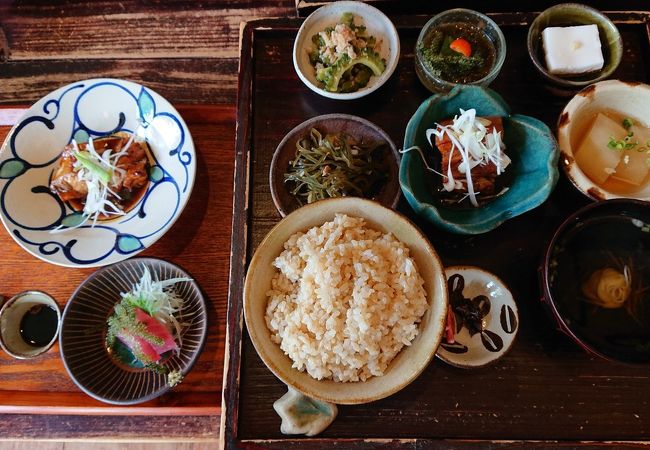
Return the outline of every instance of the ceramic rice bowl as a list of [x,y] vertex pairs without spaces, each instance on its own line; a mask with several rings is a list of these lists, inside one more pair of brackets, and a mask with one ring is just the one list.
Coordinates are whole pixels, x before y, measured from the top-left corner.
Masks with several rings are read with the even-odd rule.
[[[395,393],[413,381],[426,367],[436,352],[443,332],[447,307],[447,294],[445,272],[435,251],[417,228],[404,216],[373,201],[357,198],[348,197],[323,200],[303,207],[288,215],[272,229],[258,247],[250,263],[244,287],[244,311],[248,332],[254,346],[264,363],[281,381],[303,394],[316,399],[338,404],[357,404],[371,402]],[[290,236],[299,231],[304,231],[334,219],[335,213],[344,213],[350,216],[365,218],[368,227],[385,232],[392,232],[394,236],[408,247],[423,280],[429,306],[419,325],[419,332],[409,347],[405,346],[390,363],[383,376],[374,376],[364,381],[352,382],[338,382],[330,380],[318,380],[305,373],[292,368],[292,361],[271,338],[271,333],[265,321],[267,298],[272,279],[277,270],[272,264],[275,258],[282,252],[284,244]]]

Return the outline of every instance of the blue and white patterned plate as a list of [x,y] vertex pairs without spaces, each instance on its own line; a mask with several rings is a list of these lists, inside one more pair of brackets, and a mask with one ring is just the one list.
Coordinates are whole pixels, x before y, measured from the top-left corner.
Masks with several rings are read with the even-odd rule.
[[[132,256],[156,242],[171,227],[182,211],[191,193],[195,177],[196,163],[194,146],[187,126],[171,104],[155,92],[136,83],[115,79],[91,79],[70,84],[52,92],[34,104],[8,135],[0,151],[0,218],[14,240],[31,254],[47,262],[68,267],[96,267],[114,263]],[[119,131],[134,132],[140,125],[152,152],[153,161],[149,173],[150,184],[141,200],[125,215],[111,220],[98,222],[93,228],[90,223],[61,233],[50,233],[56,227],[78,225],[83,217],[49,191],[49,183],[60,153],[73,138],[84,143],[88,138],[108,135]]]

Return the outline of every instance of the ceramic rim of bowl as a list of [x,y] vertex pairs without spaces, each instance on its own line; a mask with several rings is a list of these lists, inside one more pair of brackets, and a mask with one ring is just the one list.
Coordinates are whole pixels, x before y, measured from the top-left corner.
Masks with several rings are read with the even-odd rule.
[[15,295],[6,301],[0,310],[0,323],[3,316],[9,313],[12,306],[24,296],[34,295],[42,298],[33,303],[37,303],[51,307],[56,311],[57,317],[57,327],[56,331],[48,344],[38,347],[38,351],[32,354],[18,353],[11,349],[9,345],[5,342],[4,333],[0,331],[0,346],[7,354],[16,359],[20,359],[25,360],[34,358],[48,351],[58,340],[62,322],[62,316],[61,308],[51,295],[39,290],[26,290]]
[[[562,3],[550,7],[539,14],[529,26],[527,37],[527,47],[529,58],[538,72],[546,79],[560,86],[569,87],[580,89],[593,83],[603,80],[611,75],[617,68],[622,60],[623,50],[623,44],[620,32],[612,20],[600,11],[588,5],[577,3]],[[616,61],[612,60],[611,67],[594,78],[582,81],[573,80],[551,74],[540,60],[537,55],[535,44],[539,39],[539,35],[533,36],[532,31],[535,26],[550,12],[565,8],[573,8],[576,10],[585,10],[590,14],[600,19],[596,26],[601,25],[609,28],[614,31],[617,37],[615,46],[619,49],[618,53],[618,57]],[[610,59],[614,56],[610,52]]]
[[610,205],[629,204],[646,208],[650,206],[647,202],[635,199],[628,199],[618,198],[592,203],[585,206],[574,212],[564,220],[554,233],[552,238],[547,246],[543,256],[542,265],[539,269],[541,288],[541,302],[550,313],[559,330],[570,338],[575,343],[588,353],[609,361],[635,366],[643,365],[640,363],[635,363],[622,361],[606,355],[584,341],[575,333],[567,323],[557,307],[551,291],[549,272],[549,268],[551,260],[551,255],[558,241],[568,229],[575,224],[576,220],[598,208],[606,207]]
[[[505,61],[507,50],[507,43],[502,31],[495,21],[486,15],[475,10],[464,8],[455,8],[440,12],[427,21],[421,30],[416,41],[418,43],[423,42],[425,37],[429,33],[429,29],[433,22],[453,13],[466,13],[470,15],[474,15],[491,26],[496,32],[501,50],[500,54],[496,52],[496,45],[494,42],[496,57],[494,63],[488,74],[484,77],[478,80],[464,84],[475,85],[482,85],[487,80],[491,78],[496,78],[502,67]],[[443,83],[450,89],[457,85],[465,83],[454,83],[444,79],[435,76],[428,71],[424,65],[421,65],[425,71],[427,76],[433,79],[437,82]],[[415,59],[417,59],[417,47],[415,50]]]

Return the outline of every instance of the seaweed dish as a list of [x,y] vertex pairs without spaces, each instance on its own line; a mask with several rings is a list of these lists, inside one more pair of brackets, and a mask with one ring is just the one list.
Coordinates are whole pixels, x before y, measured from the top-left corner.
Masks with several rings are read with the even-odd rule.
[[384,141],[364,142],[347,133],[342,132],[324,135],[315,128],[311,128],[309,136],[296,142],[296,155],[284,177],[292,195],[302,204],[309,203],[331,197],[353,196],[372,198],[379,193],[387,177],[387,145]]

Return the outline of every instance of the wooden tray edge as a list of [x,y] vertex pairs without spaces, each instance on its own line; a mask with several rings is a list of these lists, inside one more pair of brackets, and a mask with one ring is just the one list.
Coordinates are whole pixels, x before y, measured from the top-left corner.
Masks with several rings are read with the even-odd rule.
[[[245,276],[248,238],[249,188],[249,163],[252,139],[252,106],[254,87],[254,40],[256,31],[277,31],[298,28],[305,17],[256,19],[242,23],[240,27],[240,51],[236,124],[236,130],[232,235],[230,265],[230,284],[227,315],[222,410],[219,449],[258,448],[282,449],[297,448],[308,444],[318,448],[327,448],[338,439],[301,439],[297,438],[275,439],[237,440],[241,354],[243,331],[243,304],[241,300]],[[635,447],[650,446],[650,441],[615,441],[590,442],[569,441],[479,440],[412,438],[406,439],[344,438],[352,449],[397,448],[401,449],[416,448],[458,448],[489,443],[501,448],[526,444],[536,448],[547,448],[549,444],[560,445],[564,442],[581,447],[614,447],[618,444],[631,445]],[[602,11],[618,24],[645,24],[648,37],[650,41],[650,11]],[[526,26],[540,13],[535,11],[525,12],[499,12],[485,13],[503,26]],[[424,18],[431,18],[431,13],[391,17],[397,28],[422,28]],[[297,9],[301,0],[296,0]]]

